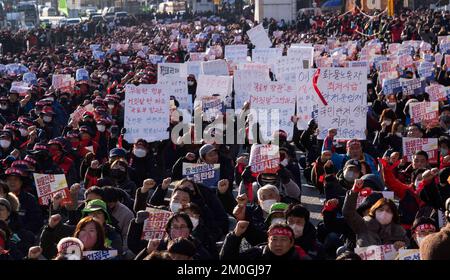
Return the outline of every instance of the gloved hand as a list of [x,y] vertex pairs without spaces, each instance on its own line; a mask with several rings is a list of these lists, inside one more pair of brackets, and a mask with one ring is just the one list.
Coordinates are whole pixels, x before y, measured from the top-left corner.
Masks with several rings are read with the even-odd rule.
[[149,216],[149,212],[141,210],[142,211],[138,211],[136,215],[136,220],[135,218],[137,224],[143,223]]

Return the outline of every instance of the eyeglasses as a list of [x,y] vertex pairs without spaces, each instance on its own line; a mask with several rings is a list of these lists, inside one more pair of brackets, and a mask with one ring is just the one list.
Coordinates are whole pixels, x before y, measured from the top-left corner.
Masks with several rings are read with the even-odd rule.
[[189,228],[186,226],[181,226],[179,227],[173,226],[169,229],[172,230],[185,230]]

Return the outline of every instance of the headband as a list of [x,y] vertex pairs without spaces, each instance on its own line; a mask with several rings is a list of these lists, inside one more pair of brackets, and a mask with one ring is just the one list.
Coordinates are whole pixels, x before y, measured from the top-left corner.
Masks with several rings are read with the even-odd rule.
[[292,231],[286,228],[274,227],[276,228],[273,228],[268,232],[268,236],[286,236],[290,238],[294,238],[293,237]]
[[436,227],[434,225],[430,224],[422,224],[418,226],[417,226],[414,231],[416,232],[420,230],[431,230],[435,232],[436,231]]

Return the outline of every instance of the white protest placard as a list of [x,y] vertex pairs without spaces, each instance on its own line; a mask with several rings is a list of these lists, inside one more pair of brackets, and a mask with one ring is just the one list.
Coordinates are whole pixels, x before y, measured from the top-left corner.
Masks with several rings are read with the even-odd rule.
[[413,60],[411,56],[412,55],[407,54],[406,55],[402,55],[398,57],[398,64],[401,69],[409,67],[413,65]]
[[410,162],[412,161],[412,157],[416,151],[420,151],[421,150],[427,152],[429,159],[429,163],[433,164],[437,163],[438,157],[438,138],[415,138],[403,137],[402,140],[403,157]]
[[398,254],[396,258],[396,260],[410,260],[408,261],[416,260],[420,260],[420,250],[418,249],[399,249]]
[[220,180],[220,164],[207,164],[187,163],[183,162],[182,173],[183,177],[190,179],[197,183],[200,183],[207,187],[212,188],[217,188],[218,181]]
[[325,139],[328,129],[333,128],[337,129],[337,134],[335,139],[348,140],[353,139],[366,140],[365,132],[366,128],[367,108],[367,68],[322,68],[318,79],[317,86],[321,94],[328,104],[326,106],[320,101],[318,112],[318,124],[320,132],[317,139]]
[[70,90],[74,86],[75,82],[73,78],[72,78],[70,74],[56,74],[52,76],[52,86],[56,89],[58,89],[62,91],[66,90]]
[[234,71],[233,79],[234,79],[235,102],[235,106],[236,110],[240,112],[241,108],[243,108],[245,102],[249,100],[250,94],[251,89],[254,81],[269,82],[270,80],[269,73],[268,69],[260,71],[255,69],[253,70],[241,70],[239,69]]
[[87,70],[83,68],[79,68],[81,69],[77,69],[75,77],[76,77],[76,81],[88,81],[89,79],[89,74]]
[[269,38],[262,24],[260,24],[247,31],[247,34],[255,48],[269,48],[273,45]]
[[308,124],[313,118],[313,112],[318,110],[318,106],[319,102],[317,95],[314,91],[312,78],[316,70],[317,69],[304,69],[299,72],[291,73],[286,73],[280,77],[280,81],[290,82],[295,84],[297,89],[297,112],[296,116],[299,118],[297,124],[298,130],[304,130],[308,128]]
[[63,199],[62,201],[62,205],[71,204],[71,198],[66,178],[64,174],[45,174],[33,173],[34,180],[37,192],[39,204],[42,205],[48,205],[52,198],[57,195],[61,195]]
[[83,251],[83,256],[85,260],[108,260],[118,256],[118,251],[116,250],[100,250],[96,251]]
[[[250,92],[250,100],[251,108],[256,110],[255,114],[250,119],[250,128],[255,127],[256,123],[259,123],[259,127],[262,138],[266,140],[273,139],[273,132],[280,130],[287,132],[287,140],[290,141],[293,135],[293,127],[294,125],[291,118],[295,113],[296,92],[295,84],[283,82],[254,82]],[[254,133],[252,128],[252,133]]]
[[262,173],[276,173],[279,169],[280,160],[279,151],[279,146],[272,144],[253,144],[251,147],[249,163],[252,172],[257,174]]
[[195,76],[196,79],[199,79],[198,78],[201,73],[201,61],[186,61],[181,69],[181,73],[180,71],[182,77],[191,75],[191,74]]
[[208,96],[212,96],[217,94],[223,98],[230,95],[232,91],[232,77],[230,76],[203,75],[199,75],[196,93],[197,97]]
[[424,86],[425,82],[420,80],[421,79],[403,79],[402,77],[401,81],[402,87],[402,91],[404,95],[409,95],[422,94],[425,88]]
[[208,54],[207,54],[204,52],[193,52],[189,54],[190,59],[188,60],[191,61],[203,61],[207,60]]
[[333,59],[330,57],[316,57],[315,60],[316,65],[318,68],[322,68],[331,67],[333,62]]
[[269,76],[270,68],[268,64],[257,63],[253,63],[242,63],[238,64],[238,70],[243,70],[256,71],[261,73],[266,76],[266,73],[268,77]]
[[355,253],[359,255],[360,256],[362,260],[395,260],[395,259],[397,255],[397,251],[394,246],[393,244],[388,244],[386,245],[374,245],[366,247],[359,247],[355,248]]
[[301,46],[292,46],[287,50],[287,55],[288,57],[292,57],[301,58],[302,61],[306,61],[305,60],[309,62],[309,67],[307,68],[311,68],[313,65],[313,61],[314,49],[313,47]]
[[246,62],[247,60],[247,55],[248,49],[247,45],[226,45],[225,48],[225,59],[228,61],[235,62],[233,63]]
[[304,66],[306,66],[307,66],[308,62],[306,60],[306,65],[305,65],[304,61],[302,57],[291,57],[283,56],[279,58],[274,62],[274,67],[273,71],[275,75],[277,78],[286,73],[298,72],[304,69],[309,68]]
[[35,73],[31,72],[26,72],[28,73],[24,73],[23,76],[22,81],[27,83],[28,85],[32,85],[37,84],[37,77]]
[[447,97],[444,86],[440,84],[433,84],[429,86],[428,85],[425,89],[425,92],[428,93],[430,102],[431,101],[444,101],[448,98]]
[[224,100],[219,96],[203,96],[201,97],[196,99],[196,103],[194,104],[196,107],[199,101],[201,104],[202,109],[203,113],[203,119],[207,121],[214,121],[217,115],[221,115],[224,111]]
[[411,123],[419,123],[426,127],[431,127],[438,123],[439,123],[439,102],[413,102],[409,104],[409,110],[411,119]]
[[255,62],[259,63],[270,64],[274,61],[283,56],[282,55],[283,50],[280,48],[257,48],[252,50],[252,61]]
[[127,64],[129,60],[130,57],[128,56],[120,56],[120,63],[123,64]]
[[163,91],[160,85],[152,84],[142,84],[138,86],[127,84],[125,88],[125,109],[124,126],[126,129],[125,140],[132,143],[141,138],[150,142],[168,139],[170,134],[167,130],[169,126],[169,97],[165,91]]
[[212,46],[206,50],[206,54],[216,56],[214,57],[219,58],[223,56],[223,51],[221,46],[219,45],[214,45]]
[[158,81],[159,86],[160,85],[167,96],[173,96],[179,103],[179,109],[192,110],[192,96],[188,94],[188,90],[187,79],[181,77],[173,76],[166,76],[166,77]]
[[29,90],[31,90],[31,87],[27,84],[29,83],[24,82],[14,81],[11,85],[10,92],[15,92],[19,93],[20,96],[22,96],[26,95]]
[[169,219],[173,214],[169,211],[152,208],[147,208],[146,211],[149,212],[149,216],[144,222],[141,239],[143,240],[158,239],[163,239],[166,235],[165,227]]
[[158,79],[163,78],[167,76],[180,76],[180,68],[181,68],[183,64],[179,63],[158,63],[158,71],[157,76],[158,74]]
[[148,60],[153,64],[163,63],[164,61],[164,56],[151,54],[149,55],[148,56]]
[[212,75],[225,76],[229,75],[228,65],[227,64],[225,60],[211,60],[213,61],[209,61],[203,62],[201,63],[202,67],[202,74],[207,75]]

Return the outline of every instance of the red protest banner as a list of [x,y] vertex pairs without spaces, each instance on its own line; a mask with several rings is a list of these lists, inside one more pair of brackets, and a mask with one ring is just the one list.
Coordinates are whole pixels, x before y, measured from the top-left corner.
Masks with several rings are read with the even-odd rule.
[[278,171],[280,162],[279,153],[279,148],[277,145],[263,144],[254,144],[251,148],[249,164],[253,173],[275,173]]
[[404,137],[402,145],[403,147],[403,156],[410,162],[414,153],[421,150],[427,152],[429,159],[429,163],[433,164],[437,163],[438,155],[438,138],[412,138]]
[[439,123],[439,102],[414,102],[409,105],[410,109],[411,123],[419,123],[428,128],[432,127]]

